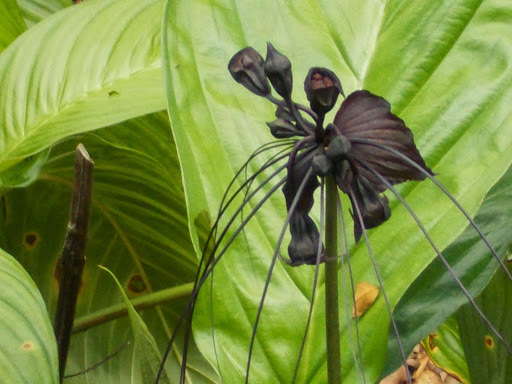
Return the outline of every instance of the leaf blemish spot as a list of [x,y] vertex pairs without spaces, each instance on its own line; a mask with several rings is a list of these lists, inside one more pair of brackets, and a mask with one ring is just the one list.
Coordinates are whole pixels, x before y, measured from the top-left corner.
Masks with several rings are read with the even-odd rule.
[[437,334],[431,333],[428,337],[429,350],[434,351],[437,347],[435,340],[438,336]]
[[22,344],[22,349],[24,350],[28,350],[26,351],[34,349],[34,344],[31,342],[27,341]]
[[120,95],[120,93],[114,90],[110,91],[108,93],[109,96],[115,96]]
[[494,347],[494,341],[492,337],[488,335],[485,338],[485,343],[488,349],[493,349]]
[[34,249],[40,239],[39,235],[35,232],[30,232],[26,234],[24,239],[26,247],[30,250]]
[[139,294],[145,291],[146,289],[146,285],[141,275],[137,274],[134,274],[130,279],[128,283],[128,289],[129,291],[134,293]]

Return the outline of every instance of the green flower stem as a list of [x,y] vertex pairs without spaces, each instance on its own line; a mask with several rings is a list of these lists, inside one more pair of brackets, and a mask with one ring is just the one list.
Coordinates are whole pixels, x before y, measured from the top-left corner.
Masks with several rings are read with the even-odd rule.
[[325,264],[325,284],[326,294],[325,293],[326,330],[328,384],[342,384],[340,348],[339,316],[338,295],[338,270],[337,266],[338,244],[337,211],[337,187],[335,181],[331,175],[326,178],[326,203],[325,226],[325,243],[327,260]]
[[[136,310],[140,310],[146,308],[155,306],[167,302],[187,297],[192,293],[194,284],[193,282],[151,293],[132,299],[131,303]],[[126,315],[127,313],[126,307],[124,303],[119,303],[98,311],[89,314],[76,319],[73,328],[73,333],[83,332],[88,329]]]

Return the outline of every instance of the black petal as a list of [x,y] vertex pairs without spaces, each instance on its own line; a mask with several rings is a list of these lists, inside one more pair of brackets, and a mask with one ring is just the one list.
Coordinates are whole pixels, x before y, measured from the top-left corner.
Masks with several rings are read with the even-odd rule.
[[425,180],[424,174],[399,157],[388,151],[367,144],[355,143],[354,140],[360,139],[371,140],[395,149],[415,162],[427,172],[433,174],[424,161],[415,145],[412,132],[406,126],[403,121],[391,112],[390,105],[386,100],[367,91],[355,91],[345,99],[336,115],[334,122],[340,133],[351,141],[352,147],[351,156],[360,176],[364,177],[378,193],[385,190],[386,186],[368,170],[361,166],[359,161],[363,162],[380,174],[391,184],[396,184],[408,180]]
[[271,122],[267,122],[273,136],[277,138],[288,138],[296,136],[304,136],[304,133],[296,128],[290,121],[283,118],[279,118]]

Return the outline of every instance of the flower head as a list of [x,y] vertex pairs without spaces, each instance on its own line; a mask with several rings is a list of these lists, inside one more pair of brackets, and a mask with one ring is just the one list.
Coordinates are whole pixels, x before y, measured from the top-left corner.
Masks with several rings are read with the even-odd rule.
[[[351,202],[354,221],[354,235],[356,242],[361,238],[363,225],[367,229],[376,227],[388,220],[391,214],[387,197],[380,194],[389,186],[408,180],[423,180],[426,172],[432,174],[415,146],[412,133],[402,120],[391,112],[390,104],[383,98],[364,90],[355,91],[344,100],[336,114],[333,123],[323,127],[324,117],[335,105],[340,94],[344,95],[340,80],[330,69],[319,67],[310,68],[303,87],[310,104],[309,108],[293,102],[291,97],[292,87],[291,62],[268,42],[266,59],[263,65],[264,73],[282,100],[272,97],[269,92],[263,95],[277,105],[276,115],[278,119],[268,124],[275,138],[298,138],[288,159],[287,176],[283,191],[289,216],[289,228],[292,237],[288,249],[291,265],[312,264],[317,263],[317,254],[323,250],[321,239],[317,226],[309,214],[314,204],[313,196],[321,178],[333,177],[339,189],[348,195]],[[252,58],[260,57],[253,48],[249,47],[241,52],[249,52]],[[230,70],[233,75],[232,63],[240,60],[240,52],[230,62]],[[398,152],[403,156],[399,156],[391,151],[382,149],[382,145]],[[258,72],[258,84],[267,84]],[[306,112],[314,122],[310,121],[302,116],[301,111]],[[423,172],[402,157],[406,157],[420,167]],[[355,215],[356,210],[361,213],[361,221]],[[233,77],[251,90],[245,83]]]

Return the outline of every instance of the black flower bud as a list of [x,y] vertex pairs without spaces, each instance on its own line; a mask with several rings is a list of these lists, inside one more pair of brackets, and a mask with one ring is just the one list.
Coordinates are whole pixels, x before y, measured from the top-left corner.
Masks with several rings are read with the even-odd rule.
[[345,159],[348,159],[352,146],[349,139],[342,135],[338,135],[331,140],[327,149],[325,153],[327,157],[334,161]]
[[277,138],[288,138],[299,135],[304,135],[304,133],[296,128],[291,122],[283,118],[279,118],[271,122],[267,122],[273,136]]
[[317,175],[321,177],[325,177],[326,176],[332,171],[334,166],[332,161],[326,156],[322,154],[314,156],[312,162],[313,172]]
[[331,71],[325,68],[318,67],[314,67],[310,69],[305,81],[304,88],[312,110],[319,115],[324,115],[331,110],[334,106],[340,93],[344,95],[340,81],[336,75]]
[[291,97],[293,82],[291,67],[291,62],[287,57],[276,50],[271,43],[267,43],[267,54],[264,65],[264,70],[272,85],[278,94],[287,100]]
[[229,72],[236,81],[241,84],[253,93],[259,96],[266,96],[270,94],[270,87],[264,71],[264,61],[262,56],[252,47],[246,47],[234,55],[231,59],[228,65]]
[[378,226],[388,220],[391,214],[387,197],[379,195],[371,185],[369,182],[362,179],[357,179],[352,182],[352,189],[354,193],[355,202],[351,196],[351,202],[353,207],[353,211],[352,215],[354,219],[354,234],[356,243],[358,242],[362,234],[362,227],[357,215],[355,205],[357,205],[361,214],[363,223],[366,229],[370,229]]
[[299,266],[305,264],[312,265],[316,264],[318,250],[320,250],[320,260],[323,261],[324,250],[322,245],[320,243],[320,234],[313,220],[307,215],[307,214],[297,213],[292,216],[289,226],[292,237],[288,250],[292,266]]

